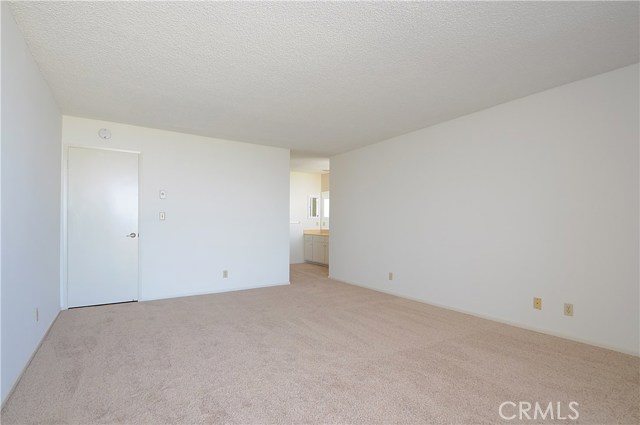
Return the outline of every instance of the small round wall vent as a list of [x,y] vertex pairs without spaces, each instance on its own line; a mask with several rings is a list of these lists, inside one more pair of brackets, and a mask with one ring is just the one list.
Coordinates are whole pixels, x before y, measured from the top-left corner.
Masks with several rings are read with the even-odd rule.
[[111,132],[109,129],[105,128],[101,128],[98,132],[98,135],[101,139],[106,140],[110,139],[111,137]]

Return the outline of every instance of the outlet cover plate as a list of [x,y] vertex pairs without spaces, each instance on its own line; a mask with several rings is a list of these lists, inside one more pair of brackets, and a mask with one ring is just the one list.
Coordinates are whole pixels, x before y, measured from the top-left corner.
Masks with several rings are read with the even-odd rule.
[[533,308],[538,310],[542,310],[542,298],[536,297],[534,297],[533,300]]
[[565,303],[564,306],[564,315],[567,316],[573,316],[573,304],[569,303]]

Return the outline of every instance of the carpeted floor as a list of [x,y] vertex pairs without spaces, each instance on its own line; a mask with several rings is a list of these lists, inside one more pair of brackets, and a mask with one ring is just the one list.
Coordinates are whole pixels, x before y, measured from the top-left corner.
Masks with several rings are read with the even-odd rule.
[[[291,285],[229,293],[62,311],[2,412],[2,424],[48,423],[128,423],[132,424],[193,423],[355,423],[362,424],[393,423],[571,423],[569,402],[575,401],[580,423],[640,423],[640,362],[638,358],[489,321],[329,280],[326,268],[310,265],[292,266]],[[501,420],[498,407],[505,401],[504,416],[518,415],[517,403],[540,403],[544,411],[552,401],[554,421],[547,410],[546,420]]]

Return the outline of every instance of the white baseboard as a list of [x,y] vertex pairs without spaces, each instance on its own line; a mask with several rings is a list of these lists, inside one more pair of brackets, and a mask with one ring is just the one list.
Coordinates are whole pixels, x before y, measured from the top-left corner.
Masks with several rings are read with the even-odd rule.
[[59,310],[47,329],[47,330],[34,350],[30,357],[28,361],[20,372],[17,378],[13,384],[10,390],[2,401],[1,408],[4,409],[6,403],[10,398],[23,376],[42,344],[50,332],[53,326],[57,320],[62,310]]
[[578,338],[565,334],[510,321],[471,311],[460,309],[445,305],[429,302],[425,300],[400,294],[385,290],[370,287],[360,283],[353,282],[342,280],[329,276],[330,279],[343,283],[360,287],[394,296],[405,299],[418,302],[436,307],[445,309],[456,312],[465,314],[479,318],[489,320],[523,329],[557,337],[593,346],[618,352],[636,357],[640,357],[640,352],[631,351],[623,348],[600,343],[588,340]]
[[291,282],[284,282],[282,283],[274,283],[262,285],[250,285],[231,288],[226,288],[216,289],[212,291],[200,292],[196,292],[182,293],[165,297],[143,298],[139,299],[140,302],[148,301],[168,299],[188,297],[194,296],[205,295],[220,293],[240,291],[254,289],[265,288],[279,286],[289,285]]

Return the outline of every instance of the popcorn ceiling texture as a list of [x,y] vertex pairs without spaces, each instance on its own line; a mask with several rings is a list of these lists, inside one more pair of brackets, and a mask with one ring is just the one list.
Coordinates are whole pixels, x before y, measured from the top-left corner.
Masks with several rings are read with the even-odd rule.
[[562,84],[639,62],[638,2],[463,3],[221,2],[13,2],[10,8],[64,114],[290,148],[296,151],[331,155],[408,132]]

